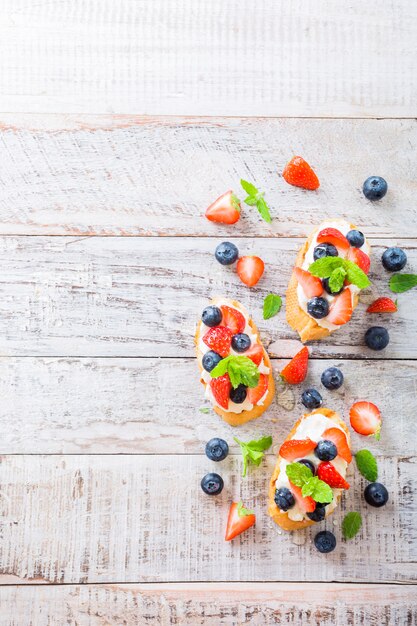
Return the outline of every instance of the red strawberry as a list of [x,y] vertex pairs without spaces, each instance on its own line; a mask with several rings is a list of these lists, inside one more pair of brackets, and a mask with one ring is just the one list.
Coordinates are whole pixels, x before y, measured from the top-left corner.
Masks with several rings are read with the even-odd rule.
[[247,388],[247,399],[254,405],[256,405],[266,392],[268,388],[268,376],[264,374],[260,374],[259,382],[256,388]]
[[256,518],[254,513],[242,513],[242,503],[233,502],[231,505],[228,517],[226,531],[225,540],[228,542],[255,524]]
[[310,496],[304,497],[302,496],[302,492],[301,488],[297,486],[290,482],[290,489],[293,494],[296,501],[301,510],[305,513],[310,513],[314,511],[316,507],[316,503]]
[[288,461],[294,461],[303,457],[307,455],[317,447],[317,443],[308,438],[304,440],[288,440],[283,443],[279,451],[279,455],[283,458]]
[[336,469],[332,463],[327,461],[328,462],[321,462],[318,467],[317,472],[318,478],[326,483],[331,487],[336,488],[349,489],[350,485]]
[[395,312],[398,310],[395,302],[391,298],[387,297],[380,297],[371,304],[367,309],[367,313],[382,313]]
[[348,250],[347,259],[353,262],[359,266],[365,274],[369,274],[370,264],[370,257],[361,250],[353,247]]
[[235,196],[231,190],[221,196],[207,208],[205,215],[208,220],[219,223],[232,224],[238,221],[240,217],[240,204],[239,199]]
[[259,366],[263,358],[264,354],[263,347],[258,343],[253,343],[249,349],[245,352],[244,352],[243,356],[245,356],[252,360],[255,364],[255,365]]
[[331,227],[321,230],[317,238],[317,243],[330,243],[339,248],[343,250],[348,250],[350,246],[349,242],[343,234],[337,229]]
[[250,287],[256,285],[260,279],[264,271],[264,263],[260,257],[254,256],[244,256],[239,259],[237,265],[237,272],[239,277],[243,283]]
[[224,326],[215,326],[217,327],[210,328],[204,336],[203,341],[209,348],[221,355],[219,356],[225,357],[229,355],[233,333],[230,329]]
[[294,272],[298,282],[301,286],[307,298],[311,298],[316,296],[320,296],[323,292],[323,287],[321,279],[311,274],[307,271],[299,267],[295,267]]
[[352,460],[352,456],[347,440],[345,433],[341,429],[337,428],[330,428],[325,431],[322,435],[322,439],[331,441],[336,445],[337,451],[340,456],[349,464]]
[[300,156],[295,156],[288,162],[283,171],[283,177],[288,184],[310,190],[316,190],[320,185],[318,177],[308,163]]
[[355,403],[354,403],[350,410],[350,422],[353,429],[358,433],[364,435],[374,435],[378,438],[381,427],[382,420],[380,411],[376,405],[370,402],[364,401],[360,401]]
[[222,316],[222,325],[225,326],[231,330],[233,334],[242,333],[246,326],[246,322],[243,314],[234,308],[224,305],[221,306]]
[[292,384],[298,384],[304,381],[307,373],[309,352],[307,347],[303,347],[284,368],[281,372],[281,375],[287,383]]
[[217,378],[212,378],[209,384],[214,397],[217,403],[224,409],[228,409],[229,396],[232,386],[230,381],[229,374],[225,374]]
[[347,286],[341,293],[341,294],[335,297],[330,306],[329,313],[326,319],[333,324],[338,325],[342,325],[349,321],[351,318],[353,310],[351,292]]

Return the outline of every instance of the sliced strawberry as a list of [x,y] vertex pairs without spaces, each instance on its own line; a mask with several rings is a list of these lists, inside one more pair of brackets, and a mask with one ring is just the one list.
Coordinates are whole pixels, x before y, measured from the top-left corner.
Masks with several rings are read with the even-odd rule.
[[300,156],[295,156],[288,162],[283,171],[283,177],[288,184],[310,190],[316,190],[320,185],[319,179],[309,164]]
[[259,382],[256,388],[247,388],[247,398],[251,404],[255,405],[259,402],[266,392],[268,388],[268,376],[264,374],[260,374]]
[[254,513],[245,513],[245,510],[241,503],[233,502],[230,508],[227,523],[225,539],[228,542],[246,530],[254,525],[256,521],[256,517]]
[[349,489],[350,485],[343,477],[334,467],[331,462],[327,461],[328,462],[321,462],[318,467],[317,472],[318,478],[326,483],[331,487],[336,488]]
[[303,347],[284,368],[281,372],[281,375],[287,383],[292,384],[298,384],[304,381],[307,374],[309,352],[307,347]]
[[254,256],[244,256],[239,259],[237,265],[237,272],[239,277],[243,283],[250,287],[256,285],[260,279],[264,271],[264,263],[260,257]]
[[208,220],[219,223],[232,224],[238,221],[240,217],[240,203],[238,199],[231,190],[221,196],[207,208],[205,215]]
[[307,455],[315,449],[317,445],[317,443],[308,438],[304,440],[288,440],[283,443],[279,451],[279,455],[283,458],[288,461],[294,461],[302,458]]
[[380,297],[371,304],[367,309],[367,313],[381,313],[396,312],[398,309],[396,304],[391,298],[387,297]]
[[301,286],[307,298],[311,298],[316,296],[320,296],[323,292],[323,286],[320,277],[314,276],[309,272],[299,267],[295,267],[294,272],[298,282]]
[[349,464],[352,460],[352,455],[347,440],[345,433],[341,429],[337,428],[330,428],[325,431],[322,435],[322,439],[331,441],[336,445],[337,451],[340,456]]
[[354,403],[350,410],[350,422],[353,429],[358,433],[364,435],[374,435],[378,436],[381,428],[382,420],[380,411],[376,405],[370,402],[364,401],[360,401],[355,403]]
[[230,381],[229,374],[224,374],[224,375],[217,378],[212,378],[209,384],[214,397],[217,403],[223,408],[227,410],[229,402],[229,396],[232,386]]
[[221,306],[222,316],[222,320],[221,325],[225,326],[231,330],[233,334],[242,333],[245,328],[246,324],[245,318],[241,312],[234,308],[224,305]]
[[349,250],[350,245],[346,237],[337,229],[330,227],[322,230],[319,234],[317,238],[317,243],[330,243],[339,248],[343,250]]
[[231,344],[233,333],[230,329],[224,326],[215,326],[217,327],[210,328],[207,332],[203,337],[203,341],[210,349],[215,351],[223,357],[228,356],[230,352]]
[[259,366],[263,358],[264,354],[263,347],[258,343],[253,343],[249,349],[245,352],[244,352],[243,356],[245,356],[252,360],[255,364],[255,365]]
[[370,264],[370,259],[368,255],[358,248],[353,247],[349,249],[346,258],[351,261],[358,265],[365,274],[369,274]]
[[342,325],[350,320],[353,312],[351,292],[347,286],[341,293],[341,294],[335,297],[330,306],[328,316],[327,314],[326,320],[331,323],[337,325]]
[[316,502],[310,496],[304,497],[302,495],[302,489],[289,481],[290,489],[293,494],[296,501],[301,510],[305,513],[310,513],[314,511],[316,507]]

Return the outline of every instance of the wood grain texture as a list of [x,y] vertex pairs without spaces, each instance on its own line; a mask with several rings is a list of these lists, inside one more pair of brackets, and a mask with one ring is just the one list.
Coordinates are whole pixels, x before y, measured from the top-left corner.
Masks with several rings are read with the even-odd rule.
[[[382,10],[379,2],[372,0],[365,5],[359,0],[354,0],[340,8],[329,0],[307,0],[301,4],[243,0],[231,2],[195,0],[122,0],[116,3],[111,0],[39,0],[35,3],[28,0],[3,0],[1,8],[0,53],[1,63],[0,111],[168,114],[214,115],[367,116],[414,116],[417,91],[416,40],[417,9],[412,0],[386,1]],[[368,20],[371,14],[378,14],[378,20]]]
[[160,585],[151,583],[139,585],[30,586],[1,588],[0,595],[4,608],[0,617],[0,626],[63,626],[113,626],[139,624],[143,626],[195,626],[200,623],[209,626],[269,626],[273,624],[316,626],[414,626],[417,622],[417,604],[414,585],[325,584],[305,583],[221,584],[217,583]]
[[[343,215],[370,235],[396,238],[417,236],[417,218],[415,208],[414,158],[417,141],[417,120],[344,120],[155,118],[123,116],[47,116],[2,114],[0,118],[0,182],[3,190],[0,199],[0,234],[91,235],[172,235],[225,237],[306,236],[323,219]],[[263,222],[255,209],[244,205],[241,220],[231,228],[211,223],[202,216],[208,205],[227,189],[233,188],[243,200],[245,196],[239,185],[242,177],[255,182],[265,192],[274,217],[272,226]],[[317,192],[306,191],[288,185],[280,176],[285,164],[295,154],[302,154],[315,168],[322,184]],[[371,174],[383,175],[389,182],[389,192],[382,202],[367,202],[361,191],[363,181]]]

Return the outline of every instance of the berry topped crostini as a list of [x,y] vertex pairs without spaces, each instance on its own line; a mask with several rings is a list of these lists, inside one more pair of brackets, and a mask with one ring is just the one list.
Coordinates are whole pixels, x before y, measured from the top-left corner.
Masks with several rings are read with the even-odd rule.
[[350,320],[354,309],[357,305],[359,291],[370,284],[367,276],[370,266],[370,247],[363,233],[343,219],[335,219],[321,224],[310,236],[299,252],[286,295],[286,318],[291,327],[298,332],[302,342],[324,338]]
[[325,408],[320,408],[300,418],[280,448],[277,463],[270,482],[268,511],[273,520],[285,530],[297,530],[322,520],[334,510],[343,490],[350,488],[345,478],[348,465],[352,460],[349,431],[344,423],[335,412]]
[[213,404],[214,409],[225,421],[234,426],[240,425],[258,417],[266,410],[271,403],[274,395],[274,383],[270,359],[262,345],[258,330],[246,310],[239,302],[222,298],[215,298],[203,311],[195,336],[197,357],[206,396]]

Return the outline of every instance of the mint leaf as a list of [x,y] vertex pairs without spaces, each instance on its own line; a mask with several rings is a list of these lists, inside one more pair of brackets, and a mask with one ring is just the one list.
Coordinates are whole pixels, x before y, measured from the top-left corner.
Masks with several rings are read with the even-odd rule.
[[329,284],[330,290],[334,293],[338,292],[343,286],[346,275],[346,271],[343,267],[339,267],[334,269],[330,276],[329,280]]
[[264,198],[264,194],[259,191],[253,184],[241,178],[241,185],[244,190],[248,193],[248,197],[244,201],[246,205],[252,206],[256,206],[262,218],[268,223],[272,221],[269,207]]
[[[259,194],[259,190],[251,183],[243,179],[241,179],[240,183],[245,192],[250,196],[256,196]],[[246,204],[246,199],[245,202]]]
[[211,410],[207,407],[200,407],[199,411],[204,414],[208,414],[210,411]]
[[282,300],[280,296],[271,293],[266,296],[264,300],[263,307],[263,319],[265,320],[269,319],[274,316],[280,311],[282,304]]
[[355,460],[359,471],[368,481],[373,482],[377,481],[378,476],[378,472],[377,461],[373,454],[367,449],[359,450],[355,455]]
[[[347,259],[343,259],[339,257],[329,257],[331,256],[319,259],[311,264],[308,271],[312,274],[321,278],[326,278],[330,277],[336,269],[343,269],[348,280],[357,286],[362,289],[368,286],[370,282],[366,274],[360,269],[358,265]],[[337,273],[337,281],[339,282],[341,274]]]
[[362,525],[362,518],[359,512],[349,512],[344,518],[342,522],[342,534],[345,539],[350,539],[354,537],[359,531]]
[[253,440],[247,443],[247,444],[250,448],[254,450],[263,451],[269,448],[272,444],[272,437],[270,436],[265,436],[257,440]]
[[361,289],[365,288],[370,285],[370,280],[360,267],[351,261],[344,259],[344,268],[346,272],[347,279],[353,284]]
[[245,477],[246,475],[249,462],[252,462],[254,465],[259,466],[264,455],[263,451],[269,448],[272,444],[272,437],[268,436],[269,437],[264,437],[258,440],[254,440],[249,442],[244,442],[234,437],[234,441],[240,445],[243,461],[243,471],[242,476]]
[[243,201],[249,206],[253,206],[257,204],[257,197],[255,196],[249,196]]
[[252,360],[245,356],[230,355],[220,361],[210,373],[212,378],[217,378],[227,373],[229,374],[230,380],[233,387],[237,388],[241,383],[247,387],[253,388],[257,386],[259,382],[260,373],[258,368]]
[[296,486],[301,487],[313,477],[311,470],[303,464],[297,462],[286,465],[286,473],[290,481]]
[[254,510],[251,510],[244,507],[242,501],[239,501],[237,509],[239,518],[240,517],[242,517],[254,514]]
[[310,496],[317,502],[328,503],[333,500],[333,493],[331,488],[324,481],[320,480],[317,476],[313,476],[311,470],[303,464],[298,462],[294,462],[286,466],[286,473],[291,483],[302,488],[302,496],[305,497]]
[[261,216],[267,223],[271,223],[272,219],[270,213],[270,209],[268,205],[263,197],[263,195],[260,195],[257,201],[256,205],[259,212]]
[[321,480],[315,477],[311,480],[315,480],[312,491],[311,496],[316,502],[321,503],[329,503],[333,501],[333,492],[331,488],[328,484]]
[[390,278],[389,285],[392,292],[397,293],[402,293],[411,289],[417,285],[417,274],[395,274]]
[[315,261],[309,266],[308,271],[312,274],[321,278],[328,278],[336,268],[343,267],[344,263],[343,259],[339,257],[334,257],[328,256]]

